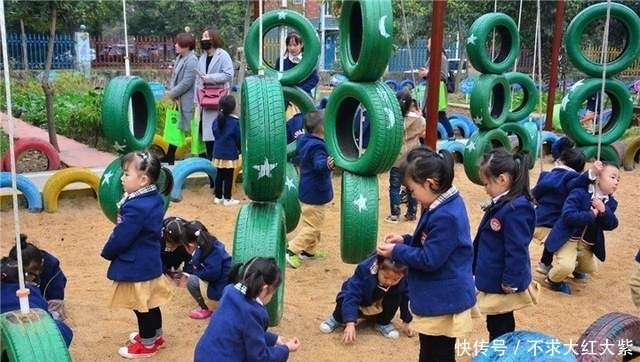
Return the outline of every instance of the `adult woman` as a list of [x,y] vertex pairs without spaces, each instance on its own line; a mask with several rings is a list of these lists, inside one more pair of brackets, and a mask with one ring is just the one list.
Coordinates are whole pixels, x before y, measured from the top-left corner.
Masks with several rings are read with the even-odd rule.
[[[234,75],[234,69],[232,60],[228,52],[223,49],[224,43],[219,31],[215,26],[210,26],[203,31],[200,43],[203,52],[198,60],[197,67],[196,92],[206,85],[223,85],[228,88],[231,81]],[[206,155],[202,154],[200,156],[211,160],[213,154],[214,136],[212,130],[212,125],[218,114],[218,110],[206,109],[199,107],[199,130],[206,147]]]
[[[181,33],[176,36],[175,51],[177,55],[167,96],[172,100],[178,104],[180,113],[179,128],[185,132],[190,132],[190,123],[193,118],[195,109],[194,98],[195,71],[197,64],[197,58],[193,52],[195,45],[195,39],[192,33]],[[174,163],[177,145],[169,144],[166,156],[161,159],[161,162]]]

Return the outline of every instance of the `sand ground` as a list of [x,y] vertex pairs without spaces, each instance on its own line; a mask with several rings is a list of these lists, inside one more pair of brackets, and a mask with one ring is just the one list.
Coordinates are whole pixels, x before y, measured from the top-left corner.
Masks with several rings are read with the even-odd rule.
[[[32,214],[21,208],[19,215],[19,228],[42,247],[58,257],[68,278],[66,297],[68,320],[76,335],[70,349],[74,361],[121,361],[116,350],[125,343],[127,335],[137,329],[133,312],[125,310],[111,310],[106,306],[111,284],[106,278],[107,261],[101,258],[99,253],[113,226],[103,214],[96,199],[89,197],[75,199],[65,198],[60,200],[60,210],[56,213]],[[385,339],[375,331],[370,323],[359,325],[357,342],[350,345],[343,345],[340,332],[325,336],[318,329],[318,325],[333,309],[335,295],[344,279],[353,273],[354,265],[342,263],[339,255],[340,177],[334,176],[335,198],[328,211],[322,246],[329,254],[325,260],[308,262],[296,270],[287,268],[285,278],[285,301],[283,318],[274,331],[287,337],[298,336],[302,343],[300,350],[290,356],[290,361],[316,362],[341,360],[350,362],[395,360],[400,361],[417,361],[419,346],[418,339],[403,336],[397,340]],[[570,296],[559,294],[543,287],[539,305],[516,312],[516,328],[539,331],[558,338],[564,343],[575,342],[590,324],[605,313],[616,311],[636,314],[640,313],[631,303],[627,278],[636,265],[633,258],[640,245],[640,210],[633,201],[640,198],[640,171],[622,172],[621,183],[615,196],[619,200],[618,217],[621,225],[615,230],[607,233],[607,260],[586,283],[571,283],[574,293]],[[191,360],[194,347],[208,321],[188,319],[187,312],[195,306],[185,289],[177,289],[172,303],[162,307],[166,345],[153,359],[159,361]],[[184,189],[182,202],[171,204],[166,214],[201,220],[231,251],[235,221],[239,207],[226,207],[213,204],[208,185]],[[456,164],[456,183],[466,201],[473,235],[482,215],[479,205],[486,197],[482,187],[471,183],[465,175],[462,164]],[[383,221],[388,212],[388,174],[380,174],[380,194],[379,240],[389,231],[412,233],[416,222],[402,222],[396,225],[388,224]],[[1,239],[0,250],[5,256],[13,240],[14,230],[13,212],[0,212]],[[465,338],[471,346],[488,338],[483,318],[474,319],[474,331]],[[531,171],[532,185],[542,168],[548,169],[552,166],[548,157]],[[531,244],[532,267],[542,251],[540,246]],[[471,361],[466,351],[461,349],[458,361]],[[235,197],[247,202],[240,188]],[[540,274],[534,273],[537,280],[542,281]]]

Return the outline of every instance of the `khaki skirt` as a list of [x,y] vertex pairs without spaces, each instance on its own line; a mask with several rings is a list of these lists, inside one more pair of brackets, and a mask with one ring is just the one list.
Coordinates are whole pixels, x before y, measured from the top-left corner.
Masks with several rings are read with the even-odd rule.
[[460,313],[437,316],[414,316],[411,326],[417,332],[425,335],[438,336],[442,335],[453,338],[459,338],[472,331],[472,323],[471,308]]
[[540,291],[540,286],[538,282],[532,281],[527,290],[519,293],[507,294],[502,294],[478,292],[477,297],[477,305],[480,312],[486,315],[492,315],[501,314],[517,310],[537,304]]
[[150,281],[138,282],[113,282],[112,296],[110,301],[109,306],[113,308],[124,308],[136,310],[140,312],[147,312],[151,309],[167,303],[170,301],[173,295],[173,290],[166,276],[162,275],[159,277]]
[[238,160],[227,160],[219,159],[215,158],[217,159],[213,159],[213,166],[217,168],[231,168],[235,169],[238,165]]

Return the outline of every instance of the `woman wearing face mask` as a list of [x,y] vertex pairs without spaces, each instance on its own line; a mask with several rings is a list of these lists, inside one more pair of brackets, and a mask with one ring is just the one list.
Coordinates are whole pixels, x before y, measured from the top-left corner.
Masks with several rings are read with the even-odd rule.
[[[215,26],[210,26],[203,31],[200,43],[202,53],[198,61],[196,84],[196,93],[205,85],[223,85],[228,88],[233,77],[234,73],[234,69],[232,60],[228,52],[223,49],[224,43],[219,31]],[[206,154],[200,154],[200,156],[211,160],[213,152],[214,138],[212,130],[212,125],[218,114],[218,110],[205,109],[198,107],[197,115],[199,118],[199,135],[205,143],[206,149]]]

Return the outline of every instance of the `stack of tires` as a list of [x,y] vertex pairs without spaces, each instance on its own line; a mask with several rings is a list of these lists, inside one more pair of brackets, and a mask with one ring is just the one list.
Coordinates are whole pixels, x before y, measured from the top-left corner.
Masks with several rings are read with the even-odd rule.
[[[315,108],[313,100],[302,90],[294,86],[305,79],[314,71],[320,50],[319,40],[312,24],[299,13],[285,9],[266,12],[250,26],[244,45],[249,67],[258,75],[245,78],[241,87],[242,114],[241,119],[243,188],[251,203],[241,206],[236,223],[233,245],[233,262],[246,262],[254,256],[274,257],[281,270],[285,272],[286,234],[296,228],[300,215],[300,208],[297,191],[298,183],[297,170],[287,159],[285,100],[294,104],[305,114]],[[302,36],[305,47],[304,59],[295,67],[286,71],[278,71],[260,59],[259,49],[260,39],[272,29],[281,26],[293,28]],[[267,307],[270,325],[276,326],[282,317],[284,296],[284,283],[282,283]]]
[[[378,174],[389,171],[399,153],[403,138],[403,118],[394,91],[381,80],[392,52],[393,28],[392,4],[390,0],[375,1],[343,1],[340,20],[340,57],[347,80],[333,90],[325,111],[325,137],[330,154],[334,157],[336,167],[342,169],[341,196],[341,224],[340,229],[341,259],[347,263],[356,263],[375,250],[378,232],[379,196]],[[370,125],[370,139],[365,151],[356,140],[359,135],[353,120],[359,121],[362,109],[366,110]]]
[[[488,13],[476,19],[469,29],[466,49],[470,62],[481,74],[474,85],[470,98],[470,110],[471,116],[478,129],[468,140],[464,153],[464,167],[467,177],[476,184],[480,184],[479,167],[484,154],[495,147],[503,147],[509,150],[513,148],[508,135],[512,134],[517,137],[519,149],[528,151],[530,155],[530,167],[534,166],[537,144],[538,132],[531,132],[518,122],[529,116],[535,105],[538,92],[533,81],[528,75],[517,72],[508,72],[513,66],[520,51],[520,39],[515,22],[508,15],[501,13]],[[520,104],[511,109],[511,85],[519,85],[523,91],[523,97]],[[493,31],[500,40],[500,48],[495,50],[497,54],[493,57],[486,45],[491,43]]]
[[[572,139],[585,155],[588,160],[596,158],[614,163],[619,164],[623,155],[619,154],[612,145],[620,139],[629,126],[632,118],[633,106],[629,90],[625,84],[614,77],[634,62],[640,55],[640,18],[631,8],[619,3],[598,3],[588,7],[576,15],[569,25],[565,34],[565,43],[567,55],[569,59],[577,69],[586,74],[587,78],[583,78],[574,84],[564,98],[560,110],[560,122],[563,130],[568,137]],[[582,44],[581,40],[587,27],[606,18],[609,4],[610,6],[610,16],[616,20],[624,29],[625,38],[623,51],[613,60],[602,62],[594,61],[582,52]],[[604,92],[608,97],[611,107],[610,120],[604,125],[598,124],[597,132],[590,132],[581,125],[578,112],[582,105],[588,98],[602,90],[603,74],[607,75],[604,81]],[[603,117],[598,117],[600,122],[604,122]],[[600,99],[604,102],[605,98],[603,94]]]

